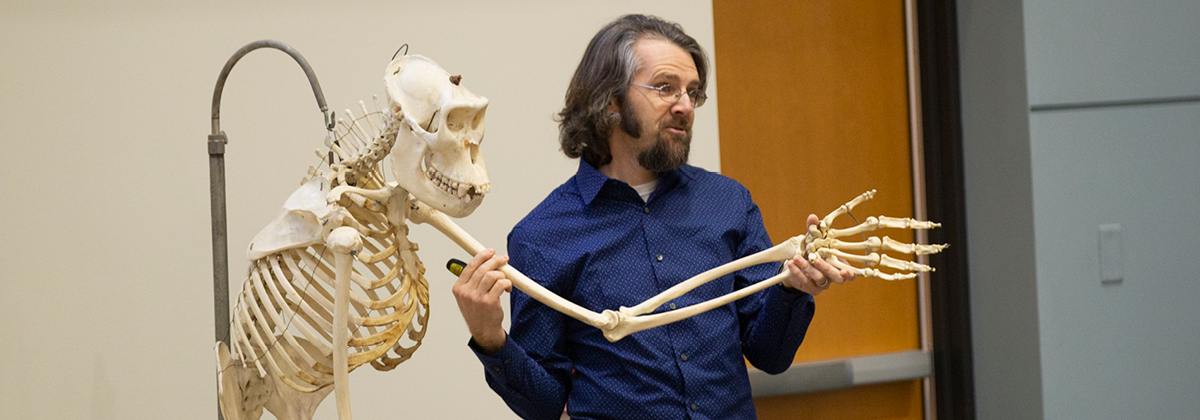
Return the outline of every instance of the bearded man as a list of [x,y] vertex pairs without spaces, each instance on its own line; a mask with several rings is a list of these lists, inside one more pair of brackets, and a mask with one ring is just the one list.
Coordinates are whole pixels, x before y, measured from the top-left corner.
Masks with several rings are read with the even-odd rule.
[[[561,119],[560,143],[566,156],[580,159],[577,173],[554,191],[513,229],[508,238],[509,258],[488,249],[473,258],[452,289],[472,336],[469,344],[484,365],[486,381],[520,417],[531,419],[559,419],[565,408],[572,419],[755,419],[745,359],[764,372],[779,373],[788,368],[814,314],[814,296],[834,284],[853,279],[853,275],[819,260],[810,265],[801,255],[783,264],[790,275],[781,285],[681,321],[633,334],[610,344],[599,330],[559,313],[518,291],[511,291],[511,332],[503,331],[500,298],[512,285],[497,268],[508,263],[554,293],[595,312],[637,304],[700,272],[771,247],[758,209],[745,188],[732,179],[687,165],[695,107],[705,104],[708,64],[704,51],[679,25],[648,16],[627,15],[605,26],[590,42],[569,86]],[[656,309],[654,313],[673,310],[721,296],[777,274],[780,264],[762,264],[718,278]]]

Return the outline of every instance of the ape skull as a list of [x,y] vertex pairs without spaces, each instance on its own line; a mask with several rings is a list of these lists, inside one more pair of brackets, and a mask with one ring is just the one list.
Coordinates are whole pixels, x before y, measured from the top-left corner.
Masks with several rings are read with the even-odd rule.
[[461,76],[452,76],[433,61],[420,55],[406,55],[397,58],[386,68],[385,79],[389,100],[393,114],[402,119],[396,141],[390,154],[393,176],[400,186],[422,202],[453,217],[464,217],[472,213],[490,189],[490,183],[479,147],[484,135],[484,117],[488,103],[486,98],[473,94],[460,84]]

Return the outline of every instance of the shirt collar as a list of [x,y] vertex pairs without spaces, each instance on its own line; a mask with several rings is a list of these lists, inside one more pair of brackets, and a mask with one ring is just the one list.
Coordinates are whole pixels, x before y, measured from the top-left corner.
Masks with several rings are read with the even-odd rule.
[[[579,159],[579,166],[575,178],[577,188],[586,205],[590,205],[609,181],[620,182],[605,175],[582,159]],[[652,198],[674,187],[685,185],[693,176],[690,172],[695,169],[687,164],[678,169],[660,174],[656,191],[652,194]]]

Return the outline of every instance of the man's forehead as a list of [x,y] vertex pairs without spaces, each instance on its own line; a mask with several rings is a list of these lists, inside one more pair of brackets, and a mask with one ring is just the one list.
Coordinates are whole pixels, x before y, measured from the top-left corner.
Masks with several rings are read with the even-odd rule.
[[664,76],[674,76],[686,82],[691,83],[698,80],[698,73],[693,57],[682,48],[671,41],[655,37],[643,37],[634,42],[634,51],[642,65],[638,72],[640,76],[650,78]]

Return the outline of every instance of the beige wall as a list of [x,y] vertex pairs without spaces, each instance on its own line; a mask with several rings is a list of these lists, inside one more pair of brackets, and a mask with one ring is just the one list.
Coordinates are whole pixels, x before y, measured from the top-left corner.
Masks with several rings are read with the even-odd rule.
[[[466,87],[491,99],[485,148],[494,187],[491,197],[462,225],[483,242],[503,249],[507,232],[541,198],[573,173],[576,164],[559,153],[553,119],[570,75],[591,35],[605,22],[625,12],[654,13],[679,22],[712,53],[713,28],[710,3],[613,1],[570,4],[549,1],[473,2],[277,2],[249,6],[236,2],[56,2],[4,2],[0,7],[0,109],[4,150],[0,173],[0,215],[5,231],[0,246],[4,292],[0,293],[0,406],[5,418],[38,419],[80,418],[105,419],[216,418],[207,159],[205,147],[213,85],[223,63],[236,49],[253,40],[268,38],[290,43],[308,59],[320,79],[330,107],[339,111],[382,92],[382,70],[399,44],[409,43],[411,52],[430,56],[451,72],[463,74]],[[303,175],[323,137],[321,118],[300,68],[278,50],[253,52],[236,66],[224,91],[222,127],[230,136],[227,161],[232,290],[237,291],[246,266],[243,247],[275,213]],[[467,332],[448,290],[453,277],[440,268],[448,257],[463,255],[430,228],[412,230],[430,273],[433,315],[423,349],[393,372],[357,371],[351,376],[354,414],[363,418],[515,418],[484,383],[481,368],[466,346]],[[692,163],[718,170],[716,105],[699,109]],[[332,397],[318,413],[318,418],[334,418]]]

